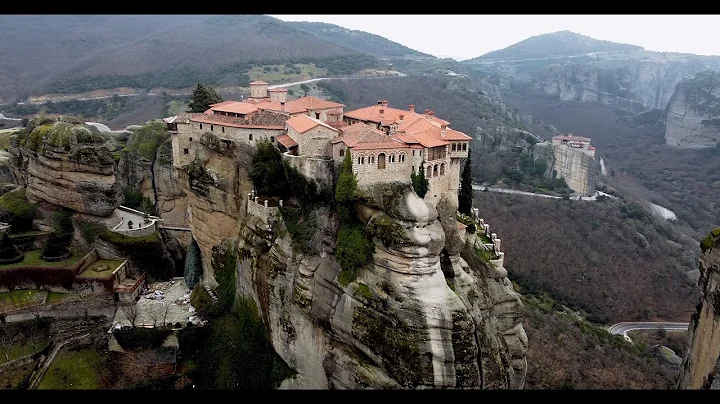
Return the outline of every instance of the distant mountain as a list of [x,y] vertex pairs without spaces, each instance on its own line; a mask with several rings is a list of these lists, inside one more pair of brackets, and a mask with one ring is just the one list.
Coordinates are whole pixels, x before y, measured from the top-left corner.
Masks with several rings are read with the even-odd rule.
[[[242,73],[242,69],[233,70],[232,66],[253,61],[325,60],[337,64],[339,59],[350,59],[354,65],[365,67],[378,60],[362,53],[367,46],[355,50],[350,46],[342,46],[294,25],[272,17],[258,15],[0,15],[0,30],[3,39],[0,43],[0,102],[7,102],[13,98],[50,90],[58,80],[66,80],[63,85],[53,87],[66,90],[82,84],[83,91],[100,88],[112,88],[123,82],[117,78],[130,78],[132,83],[145,83],[149,87],[163,80],[165,86],[207,78],[223,72],[231,78]],[[83,79],[94,78],[89,83]]]
[[310,33],[322,39],[337,45],[379,57],[403,57],[407,56],[420,57],[435,58],[435,56],[417,51],[395,42],[387,39],[381,36],[358,30],[351,30],[337,25],[318,22],[290,22],[291,25],[302,30]]
[[490,52],[478,57],[464,61],[463,63],[508,60],[515,60],[556,57],[580,55],[596,52],[609,52],[636,51],[644,49],[639,46],[596,39],[569,31],[560,31],[531,37],[502,49]]

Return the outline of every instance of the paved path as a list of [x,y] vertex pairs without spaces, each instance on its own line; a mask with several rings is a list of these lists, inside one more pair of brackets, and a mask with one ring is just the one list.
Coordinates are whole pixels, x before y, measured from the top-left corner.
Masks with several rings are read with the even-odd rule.
[[687,331],[690,323],[676,322],[621,322],[608,327],[608,331],[612,334],[621,335],[628,341],[632,343],[632,341],[626,333],[633,330],[653,330],[664,329],[668,331]]
[[[483,191],[486,189],[490,192],[505,193],[522,195],[548,198],[555,199],[562,199],[562,197],[537,193],[509,189],[486,186],[478,185],[472,185],[473,189],[477,191]],[[614,196],[600,191],[596,191],[594,195],[585,197],[577,196],[571,196],[570,199],[572,200],[595,201],[599,195],[605,196],[613,198],[618,198]]]

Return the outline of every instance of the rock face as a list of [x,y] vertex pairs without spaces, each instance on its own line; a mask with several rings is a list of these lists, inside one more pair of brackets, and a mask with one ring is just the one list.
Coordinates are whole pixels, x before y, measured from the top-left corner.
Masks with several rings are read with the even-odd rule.
[[666,129],[665,138],[668,145],[681,148],[698,148],[715,147],[720,136],[720,111],[716,106],[720,98],[720,76],[716,73],[707,73],[698,76],[693,80],[686,80],[678,83],[666,109]]
[[51,120],[28,125],[26,132],[16,138],[10,148],[17,172],[18,182],[27,184],[27,196],[29,200],[46,202],[55,205],[69,208],[75,211],[96,216],[107,216],[122,203],[122,194],[115,172],[115,162],[110,152],[104,145],[105,139],[94,126]]
[[690,323],[688,336],[689,350],[683,362],[679,382],[679,389],[720,389],[720,229],[716,229],[702,241],[701,246],[704,251],[699,263],[700,275],[698,284],[703,294]]
[[[393,234],[393,237],[374,237],[375,252],[371,263],[357,270],[356,277],[345,284],[340,282],[341,270],[332,255],[332,243],[323,243],[318,255],[305,255],[295,248],[280,215],[268,229],[263,220],[248,213],[236,241],[240,258],[237,270],[237,290],[255,300],[269,331],[274,348],[287,363],[301,375],[285,384],[294,387],[345,389],[380,388],[461,388],[522,389],[526,370],[525,353],[528,341],[520,321],[523,307],[503,269],[492,267],[480,258],[474,250],[475,240],[459,230],[455,219],[457,196],[446,196],[440,202],[437,209],[417,196],[407,184],[380,184],[365,190],[364,202],[357,204],[358,218],[376,235]],[[325,212],[316,213],[318,232],[331,240],[337,227],[337,219]]]
[[698,73],[706,69],[720,67],[717,60],[708,60],[692,55],[664,55],[651,52],[630,53],[627,57],[607,58],[600,56],[593,62],[551,66],[541,70],[535,79],[535,87],[549,94],[557,95],[563,100],[574,100],[588,102],[598,102],[636,113],[651,109],[665,109],[677,85],[681,80],[694,77]]
[[569,188],[583,196],[590,196],[595,192],[597,179],[600,169],[599,163],[595,158],[588,155],[577,149],[564,145],[553,145],[548,142],[543,142],[535,145],[533,149],[533,158],[543,160],[547,163],[547,168],[545,174],[545,178],[551,178],[555,174],[559,178],[564,178]]

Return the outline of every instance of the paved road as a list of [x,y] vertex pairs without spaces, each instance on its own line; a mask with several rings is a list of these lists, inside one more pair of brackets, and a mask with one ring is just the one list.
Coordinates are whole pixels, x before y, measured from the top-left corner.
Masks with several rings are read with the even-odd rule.
[[[473,189],[479,191],[483,191],[486,189],[490,192],[506,193],[548,198],[555,199],[562,199],[562,197],[537,193],[509,189],[486,186],[478,185],[472,185]],[[617,198],[614,196],[600,191],[596,191],[594,195],[585,197],[575,196],[571,196],[570,199],[572,200],[595,201],[599,195],[607,196],[613,198]]]
[[687,331],[690,323],[674,322],[621,322],[608,327],[608,331],[612,334],[621,335],[628,341],[633,342],[626,333],[633,330],[653,330],[664,329],[668,331]]

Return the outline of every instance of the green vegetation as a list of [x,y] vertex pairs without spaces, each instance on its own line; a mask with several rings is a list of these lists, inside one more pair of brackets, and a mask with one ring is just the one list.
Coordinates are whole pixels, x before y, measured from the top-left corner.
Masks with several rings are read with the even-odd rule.
[[[49,101],[42,104],[12,104],[3,106],[5,112],[22,116],[32,116],[43,113],[67,115],[76,115],[85,118],[93,118],[102,121],[108,121],[112,120],[122,113],[136,107],[136,103],[127,99],[136,97],[122,97],[115,95],[106,99],[92,100],[77,100],[59,101],[55,102]],[[67,93],[72,93],[76,91],[70,91]]]
[[281,214],[286,227],[292,239],[303,253],[312,254],[316,252],[316,244],[312,241],[317,232],[316,210],[306,204],[299,208],[288,206],[284,206],[279,208]]
[[143,195],[141,191],[135,188],[131,187],[124,187],[123,189],[124,201],[123,205],[130,208],[153,215],[158,215],[157,208],[153,202],[147,197]]
[[59,292],[55,292],[49,291],[46,300],[46,304],[51,304],[56,303],[68,297],[68,295],[64,293]]
[[703,253],[715,246],[718,245],[720,238],[720,228],[716,228],[709,234],[704,238],[702,240],[700,244],[701,250]]
[[[690,89],[687,95],[687,102],[694,112],[702,116],[706,116],[710,118],[717,117],[720,113],[720,98],[712,93],[720,86],[720,73],[708,70],[698,73],[691,83]],[[712,124],[712,120],[710,119],[708,124]]]
[[0,293],[0,312],[2,312],[36,304],[41,303],[45,300],[47,293],[46,291],[32,290],[15,290],[10,292]]
[[352,154],[347,150],[341,167],[335,193],[335,198],[340,224],[336,248],[335,256],[343,271],[349,271],[354,276],[356,270],[371,261],[374,250],[374,244],[368,235],[364,226],[357,221],[354,203],[356,199],[357,183],[356,175],[352,172]]
[[214,186],[215,182],[203,163],[199,155],[197,153],[192,162],[187,165],[186,170],[190,188],[197,194],[205,197],[209,196],[209,190],[210,186]]
[[262,140],[256,144],[256,150],[248,174],[259,195],[284,195],[287,191],[288,187],[281,155],[278,149],[268,140]]
[[251,79],[259,79],[271,83],[276,82],[296,80],[313,77],[325,77],[328,73],[328,69],[316,67],[314,63],[301,63],[297,64],[287,63],[277,63],[279,64],[263,65],[264,66],[257,65],[250,69],[247,74]]
[[223,98],[217,94],[216,90],[212,87],[207,87],[198,82],[196,87],[193,91],[191,98],[191,100],[188,105],[188,112],[201,113],[207,110],[211,104],[223,102]]
[[425,173],[424,162],[421,162],[420,166],[418,171],[411,174],[411,181],[413,189],[417,195],[423,198],[429,189],[429,179],[425,178]]
[[31,230],[33,221],[36,216],[38,205],[29,202],[26,196],[26,188],[23,187],[6,193],[0,197],[0,219],[5,222],[10,223],[12,232],[21,232]]
[[0,262],[6,263],[19,262],[22,254],[15,245],[11,238],[9,237],[7,233],[4,233],[0,242]]
[[100,377],[100,373],[103,367],[99,352],[93,349],[84,349],[73,351],[60,351],[40,383],[38,387],[39,390],[61,390],[65,389],[82,390],[93,390],[102,388]]
[[212,307],[211,314],[216,315],[220,315],[233,309],[235,305],[236,295],[236,274],[238,253],[236,248],[231,242],[227,242],[213,247],[211,262],[218,285],[214,292],[217,294],[218,299],[217,303]]
[[109,275],[122,264],[123,260],[103,259],[98,259],[87,267],[84,271],[77,276],[82,277],[92,277],[96,278],[105,277]]
[[141,327],[128,327],[117,330],[114,330],[113,333],[118,343],[123,349],[135,351],[136,350],[146,350],[159,347],[173,331],[171,330],[158,327],[149,328]]
[[210,313],[213,305],[213,300],[204,287],[202,283],[198,282],[194,287],[191,292],[190,303],[202,317]]
[[150,121],[133,131],[129,137],[125,151],[128,152],[136,152],[145,159],[151,161],[155,161],[158,149],[161,144],[167,140],[170,136],[165,123],[161,121]]
[[471,158],[472,150],[469,150],[467,159],[464,166],[461,177],[461,181],[459,193],[459,201],[458,210],[460,213],[469,214],[472,207],[473,197],[474,198],[472,184],[473,180],[472,175],[472,165]]
[[370,220],[367,226],[366,231],[369,236],[379,239],[383,245],[387,248],[404,244],[410,241],[405,229],[396,221],[392,219],[386,214],[381,214]]
[[6,343],[0,344],[0,364],[2,364],[29,355],[37,353],[46,347],[49,341],[46,338],[38,337],[32,338],[24,338],[20,341],[11,343]]
[[86,254],[83,254],[78,251],[71,250],[71,255],[64,260],[52,262],[46,261],[41,258],[43,251],[42,249],[33,250],[25,252],[23,261],[11,264],[0,265],[0,269],[5,268],[29,266],[56,267],[68,267],[78,262]]
[[74,230],[72,219],[73,211],[67,208],[62,208],[54,213],[54,231],[49,236],[44,250],[41,256],[48,257],[58,257],[66,255],[69,251],[68,249],[72,241]]
[[360,295],[367,300],[371,300],[374,296],[372,292],[367,285],[361,282],[359,284],[358,282],[357,290]]
[[240,298],[235,309],[216,318],[210,324],[207,338],[201,346],[199,351],[191,356],[197,365],[190,373],[200,389],[264,390],[276,388],[280,382],[294,373],[275,352],[270,343],[265,326],[259,316],[254,302],[248,298]]

